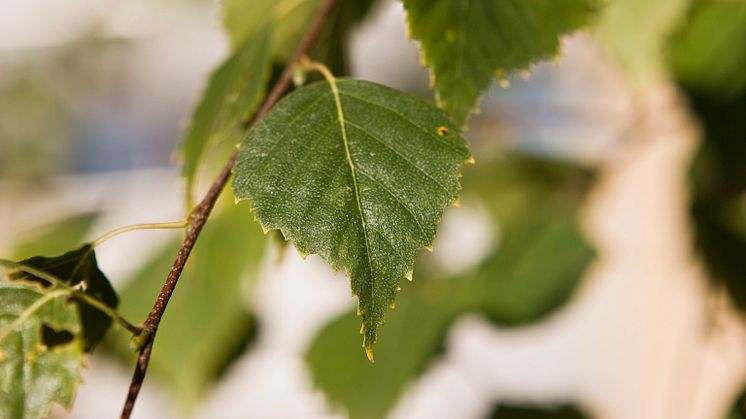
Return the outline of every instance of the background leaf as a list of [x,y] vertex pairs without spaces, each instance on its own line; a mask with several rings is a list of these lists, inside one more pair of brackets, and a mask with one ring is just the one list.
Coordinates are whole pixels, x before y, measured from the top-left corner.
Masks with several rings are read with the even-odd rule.
[[[267,241],[256,223],[246,217],[246,205],[234,205],[228,194],[218,202],[213,214],[201,234],[159,328],[151,359],[150,372],[165,385],[186,408],[191,407],[230,361],[242,351],[255,333],[256,325],[248,310],[252,285],[258,273]],[[126,318],[145,319],[152,306],[154,296],[158,294],[181,242],[175,239],[153,254],[122,292],[122,304],[120,311]],[[129,335],[119,330],[109,341],[108,349],[132,361],[136,355],[128,349]]]
[[585,24],[594,2],[589,0],[532,0],[510,1],[488,0],[403,0],[408,17],[409,31],[414,39],[420,41],[423,59],[430,68],[439,106],[446,110],[457,124],[463,125],[469,113],[475,109],[480,94],[487,88],[494,75],[504,78],[513,70],[527,70],[532,63],[558,55],[559,37]]
[[669,61],[678,79],[690,88],[721,96],[736,96],[746,88],[746,11],[746,1],[740,0],[729,1],[707,0],[695,0],[686,25],[682,26],[674,35],[669,43]]
[[604,8],[596,24],[595,33],[601,43],[619,63],[633,82],[640,88],[648,87],[652,83],[658,82],[668,74],[664,55],[667,39],[684,20],[691,0],[611,0]]
[[[503,240],[477,270],[448,278],[438,278],[436,270],[427,267],[427,258],[419,258],[414,283],[403,290],[381,333],[381,341],[377,346],[377,363],[371,366],[357,355],[353,345],[357,337],[354,331],[355,313],[348,313],[334,320],[319,333],[307,353],[307,361],[315,382],[335,404],[342,404],[352,419],[385,417],[407,385],[419,375],[440,351],[451,323],[460,315],[470,312],[481,312],[502,325],[519,325],[537,320],[565,302],[577,284],[592,254],[579,235],[575,218],[579,202],[588,183],[588,174],[566,166],[522,158],[512,158],[491,162],[482,162],[465,170],[465,202],[478,194],[488,206]],[[542,205],[536,206],[535,197],[541,198]]]
[[238,143],[244,132],[244,125],[248,122],[264,96],[266,83],[269,77],[271,27],[264,25],[243,40],[226,60],[214,71],[195,111],[180,148],[183,158],[182,172],[186,179],[187,201],[192,202],[191,194],[200,163],[211,146],[224,141],[231,146]]
[[496,408],[494,413],[488,417],[491,419],[584,419],[588,417],[575,407],[571,406],[540,407],[535,406],[501,405]]
[[338,80],[335,87],[322,81],[295,91],[278,104],[249,135],[243,144],[235,170],[233,187],[236,198],[249,200],[257,217],[265,229],[279,229],[303,254],[317,253],[336,269],[344,269],[351,278],[353,293],[359,297],[358,311],[363,317],[364,348],[369,357],[386,310],[393,302],[399,280],[411,273],[417,249],[431,245],[442,211],[457,198],[459,166],[470,157],[467,145],[441,111],[414,97],[375,83],[349,80]]
[[17,237],[11,250],[12,258],[17,260],[43,254],[58,254],[79,245],[84,240],[94,223],[98,219],[99,213],[92,212],[73,215],[56,220],[24,232]]
[[279,61],[287,61],[293,54],[309,23],[320,4],[320,0],[223,0],[223,23],[234,46],[240,45],[246,38],[250,34],[269,21],[274,28],[271,47],[272,58]]

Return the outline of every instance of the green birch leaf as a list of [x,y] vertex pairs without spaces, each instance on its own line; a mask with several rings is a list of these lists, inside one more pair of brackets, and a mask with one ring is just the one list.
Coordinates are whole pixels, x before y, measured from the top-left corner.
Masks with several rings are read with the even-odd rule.
[[211,146],[231,138],[235,138],[243,132],[243,125],[250,118],[264,96],[270,68],[269,46],[271,37],[271,28],[264,24],[244,40],[211,76],[207,87],[195,111],[180,148],[180,152],[183,157],[182,173],[186,178],[187,201],[191,203],[192,191],[200,164]]
[[[94,250],[89,243],[80,248],[55,257],[35,256],[18,262],[18,264],[34,268],[62,281],[62,285],[78,289],[115,309],[118,303],[118,297],[105,275],[99,270]],[[78,308],[82,324],[82,334],[85,350],[90,351],[100,342],[112,323],[112,319],[98,309],[87,304],[80,303]],[[16,269],[10,275],[10,279],[35,283],[48,288],[53,285],[46,279]]]
[[236,198],[249,200],[258,219],[265,229],[278,229],[304,254],[317,253],[335,269],[344,269],[351,278],[352,292],[359,297],[358,312],[363,318],[363,345],[369,358],[387,307],[393,304],[399,280],[411,275],[416,252],[431,245],[442,211],[458,197],[459,166],[471,158],[467,144],[443,112],[413,96],[370,82],[340,79],[334,83],[320,82],[296,90],[277,105],[250,134],[242,146],[236,167],[233,187]]
[[47,288],[0,279],[0,418],[32,419],[46,417],[55,402],[69,408],[73,400],[76,386],[80,381],[80,371],[83,365],[83,355],[82,326],[75,305],[66,301],[71,293],[70,289]]
[[475,109],[480,95],[488,86],[494,75],[504,79],[511,70],[527,70],[532,63],[557,56],[560,36],[584,25],[593,8],[594,0],[403,0],[407,12],[410,35],[420,42],[424,64],[430,67],[438,104],[449,113],[458,124],[463,125],[469,113]]

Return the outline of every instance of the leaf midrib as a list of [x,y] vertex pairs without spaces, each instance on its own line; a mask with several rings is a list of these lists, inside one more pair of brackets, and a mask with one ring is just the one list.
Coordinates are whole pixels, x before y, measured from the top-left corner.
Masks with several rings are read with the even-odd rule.
[[[345,123],[346,123],[339,93],[335,78],[329,78],[328,80],[334,99],[337,112],[338,121],[340,128],[347,161],[350,169],[357,206],[360,216],[361,226],[363,233],[365,245],[365,249],[369,268],[369,274],[371,275],[370,288],[370,296],[371,302],[374,301],[374,290],[375,282],[372,277],[374,276],[369,239],[367,231],[367,222],[362,207],[359,186],[357,181],[356,168],[351,156]],[[373,342],[365,342],[366,347]],[[373,310],[367,314],[372,315]]]

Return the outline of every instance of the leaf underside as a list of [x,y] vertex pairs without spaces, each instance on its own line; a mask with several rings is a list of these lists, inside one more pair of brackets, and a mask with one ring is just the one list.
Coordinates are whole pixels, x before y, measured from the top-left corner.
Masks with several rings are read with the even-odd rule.
[[358,312],[363,318],[363,345],[369,358],[387,307],[393,304],[400,278],[411,275],[416,251],[431,245],[442,211],[458,197],[459,166],[471,158],[467,145],[442,111],[413,96],[370,82],[340,79],[333,84],[325,82],[309,85],[294,92],[278,104],[250,134],[242,146],[236,167],[233,188],[237,199],[249,199],[257,218],[265,229],[278,229],[304,254],[317,253],[335,269],[343,269],[350,276],[353,293],[359,297]]
[[509,72],[516,69],[527,70],[532,63],[555,56],[558,52],[559,36],[580,27],[585,23],[594,2],[587,0],[403,0],[408,17],[409,31],[412,37],[420,42],[424,61],[430,68],[439,106],[446,110],[457,123],[463,126],[468,115],[475,107],[481,92],[487,88],[494,75],[505,78]]
[[212,145],[234,138],[233,144],[237,143],[239,135],[243,132],[243,127],[256,109],[265,93],[265,87],[269,74],[271,27],[265,25],[260,27],[239,45],[227,59],[213,73],[198,105],[195,110],[179,150],[183,158],[182,173],[185,178],[188,197],[189,201],[200,164]]
[[[71,405],[84,361],[83,356],[99,342],[111,324],[111,319],[95,308],[81,301],[76,295],[84,293],[112,307],[117,305],[117,297],[103,273],[98,269],[93,248],[88,244],[57,257],[33,257],[19,262],[1,261],[6,271],[0,279],[0,417],[27,419],[45,417],[55,402],[67,407]],[[36,270],[28,274],[24,269]]]
[[[98,268],[95,252],[90,245],[85,245],[80,248],[55,257],[49,257],[37,256],[20,261],[19,264],[31,267],[47,273],[61,280],[67,286],[80,288],[84,292],[113,308],[118,306],[118,297],[105,275]],[[113,322],[108,316],[97,309],[86,304],[79,304],[79,310],[83,328],[82,332],[86,351],[90,351],[102,338]],[[11,279],[35,282],[44,286],[50,285],[45,279],[39,278],[22,271],[18,271],[11,274]]]
[[36,286],[11,284],[3,279],[0,283],[0,330],[2,334],[0,341],[0,417],[24,419],[45,417],[54,401],[68,407],[72,403],[75,386],[79,383],[83,356],[82,341],[77,337],[68,342],[52,347],[45,345],[42,339],[42,331],[44,327],[60,332],[65,331],[76,337],[80,329],[79,317],[73,305],[65,303],[62,298],[52,299],[31,314],[28,319],[7,333],[6,328],[26,310],[46,294]]

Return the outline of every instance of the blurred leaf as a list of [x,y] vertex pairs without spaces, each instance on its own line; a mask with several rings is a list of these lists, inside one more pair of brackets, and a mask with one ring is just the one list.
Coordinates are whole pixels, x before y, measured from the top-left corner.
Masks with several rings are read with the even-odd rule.
[[695,0],[686,25],[676,32],[670,43],[669,60],[677,77],[690,88],[721,96],[734,96],[742,93],[746,86],[746,1],[740,0],[727,1],[713,0]]
[[[450,325],[457,316],[469,312],[482,312],[504,325],[515,325],[535,321],[567,300],[591,257],[591,252],[580,237],[575,221],[575,211],[583,194],[565,186],[587,176],[574,170],[530,160],[513,160],[490,166],[488,170],[481,169],[479,164],[465,175],[466,191],[478,191],[498,207],[502,196],[507,196],[515,191],[500,187],[489,188],[490,181],[499,184],[502,177],[515,179],[520,172],[528,178],[516,182],[513,188],[518,192],[530,183],[541,197],[543,205],[536,205],[536,201],[526,200],[519,204],[512,200],[504,207],[509,211],[492,211],[493,215],[515,211],[511,217],[496,217],[502,231],[503,242],[475,272],[448,279],[434,279],[419,274],[432,271],[418,266],[415,282],[401,291],[396,308],[389,315],[376,350],[378,362],[371,366],[356,354],[355,343],[358,338],[354,330],[354,313],[345,314],[327,325],[317,336],[306,356],[315,382],[333,402],[343,405],[353,419],[384,417],[410,382],[425,369],[435,354],[439,353]],[[485,182],[475,186],[470,181]],[[498,176],[489,178],[487,172]]]
[[[72,403],[77,385],[80,381],[80,371],[83,365],[83,349],[80,320],[75,305],[65,301],[70,294],[70,290],[52,287],[44,288],[32,285],[0,280],[0,418],[31,419],[46,417],[54,402],[69,407]],[[45,341],[44,335],[49,333],[68,336],[65,340],[52,343]]]
[[583,419],[589,418],[578,409],[572,406],[541,407],[528,406],[506,405],[497,406],[493,413],[488,417],[491,419]]
[[372,359],[372,348],[388,307],[393,303],[399,280],[412,272],[416,251],[431,244],[443,210],[457,198],[459,167],[470,158],[466,142],[450,124],[442,111],[411,95],[371,82],[340,79],[333,83],[320,82],[296,90],[276,105],[250,134],[242,145],[232,188],[237,198],[250,200],[257,218],[265,229],[279,229],[303,254],[317,253],[335,269],[344,269],[350,277],[353,293],[359,297],[358,311],[363,318],[363,343],[367,356]]
[[[34,268],[61,280],[66,285],[80,290],[113,308],[117,307],[118,299],[116,294],[105,275],[99,270],[94,250],[89,243],[80,248],[56,257],[47,257],[37,256],[19,261],[18,264]],[[82,337],[85,350],[90,352],[96,344],[101,341],[112,323],[112,319],[96,308],[86,304],[79,304],[78,308],[82,325]],[[47,280],[25,272],[17,270],[9,275],[12,280],[32,282],[44,287],[53,287],[51,283]]]
[[691,173],[693,192],[691,211],[694,222],[697,247],[703,257],[709,271],[717,282],[725,285],[733,299],[742,310],[746,310],[746,266],[743,262],[746,251],[746,236],[744,228],[746,224],[746,144],[746,124],[746,91],[739,96],[725,100],[690,91],[690,101],[704,129],[704,139],[693,162]]
[[186,179],[187,201],[191,203],[192,191],[200,164],[210,147],[224,141],[231,147],[239,142],[244,132],[244,127],[259,105],[264,96],[270,68],[269,44],[271,37],[271,28],[264,24],[244,40],[210,77],[209,83],[195,111],[180,148],[184,160],[182,172]]
[[423,61],[430,67],[439,106],[446,110],[459,126],[464,125],[468,114],[474,110],[480,95],[488,86],[494,76],[505,78],[512,70],[528,70],[532,63],[558,55],[559,37],[585,24],[595,2],[588,0],[531,0],[513,1],[479,0],[466,1],[456,0],[403,0],[408,15],[409,31],[414,39],[421,42]]
[[[242,205],[234,205],[229,194],[219,202],[199,238],[159,328],[152,355],[150,370],[186,407],[191,407],[204,392],[207,387],[235,356],[239,355],[256,327],[248,311],[251,289],[262,261],[266,240],[256,223],[246,217],[247,208]],[[121,293],[123,302],[120,311],[126,318],[145,319],[168,273],[181,241],[175,240],[156,252]],[[134,359],[135,354],[128,350],[129,334],[119,333],[106,345],[118,354]]]
[[320,0],[223,0],[223,22],[234,47],[240,45],[248,35],[267,23],[271,23],[274,29],[272,34],[271,53],[272,57],[279,61],[287,61],[295,51],[313,16],[320,4]]
[[652,83],[659,81],[667,75],[664,55],[667,39],[678,26],[684,22],[691,0],[611,0],[604,8],[596,25],[596,35],[600,42],[619,63],[638,88],[643,88]]
[[741,393],[738,397],[733,406],[727,418],[728,419],[746,419],[746,393]]
[[88,213],[80,214],[57,220],[47,224],[36,227],[32,230],[19,235],[19,241],[13,245],[12,254],[13,259],[27,258],[39,254],[57,254],[80,244],[85,238],[93,224],[97,220],[99,213]]
[[335,75],[342,76],[350,75],[347,53],[350,47],[350,30],[368,14],[376,0],[357,0],[355,1],[342,1],[337,3],[336,10],[318,40],[310,55],[312,60],[324,63]]

